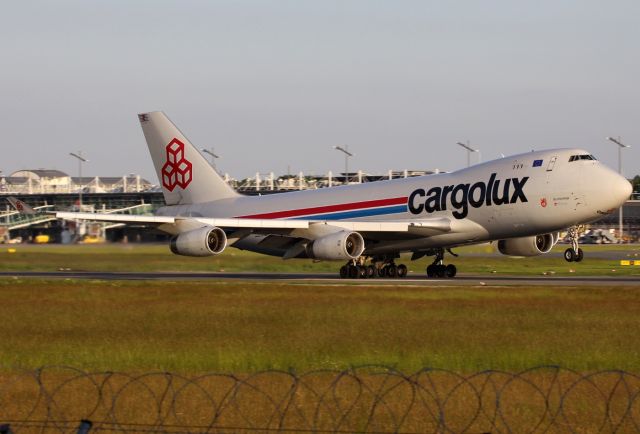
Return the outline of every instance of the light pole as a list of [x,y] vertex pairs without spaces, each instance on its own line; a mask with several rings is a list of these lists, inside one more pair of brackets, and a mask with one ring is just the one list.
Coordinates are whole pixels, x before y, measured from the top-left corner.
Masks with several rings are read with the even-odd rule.
[[82,192],[83,188],[82,181],[82,164],[83,162],[87,162],[90,160],[85,159],[82,155],[82,151],[77,151],[79,152],[75,153],[72,152],[68,154],[78,160],[79,181],[80,185],[79,194],[79,210],[81,213],[82,209]]
[[[616,139],[611,137],[607,137],[606,139],[618,145],[618,167],[620,175],[623,175],[622,164],[622,148],[630,148],[630,146],[622,143],[620,138]],[[620,242],[623,242],[623,204],[619,209],[619,234]]]
[[220,155],[215,154],[213,148],[209,149],[202,149],[202,152],[207,154],[211,156],[211,164],[215,171],[216,168],[215,161],[215,159],[221,158],[218,156]]
[[349,182],[348,162],[348,158],[354,156],[354,154],[350,153],[348,150],[348,146],[344,146],[346,147],[344,148],[340,146],[334,146],[333,148],[345,154],[345,184],[348,184]]
[[475,152],[479,154],[479,160],[481,160],[480,154],[480,150],[470,147],[469,142],[465,144],[461,142],[457,142],[457,144],[467,150],[467,167],[470,167],[470,156],[472,152]]

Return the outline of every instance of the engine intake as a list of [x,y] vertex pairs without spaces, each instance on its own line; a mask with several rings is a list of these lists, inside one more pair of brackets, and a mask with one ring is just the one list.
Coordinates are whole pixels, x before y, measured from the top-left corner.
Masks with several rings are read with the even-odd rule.
[[513,256],[535,256],[549,252],[557,241],[558,237],[554,234],[544,234],[535,236],[507,239],[498,241],[498,250],[503,254]]
[[181,233],[171,239],[170,246],[172,252],[179,255],[200,257],[220,254],[226,248],[227,242],[227,238],[225,232],[218,227],[206,226],[201,228]]
[[328,260],[344,260],[355,259],[363,254],[365,247],[364,238],[357,232],[341,231],[316,239],[307,246],[307,254],[310,258]]

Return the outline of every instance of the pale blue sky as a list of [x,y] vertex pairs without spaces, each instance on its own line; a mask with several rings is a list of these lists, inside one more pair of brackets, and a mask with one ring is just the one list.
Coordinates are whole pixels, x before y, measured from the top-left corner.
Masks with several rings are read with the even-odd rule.
[[156,181],[136,113],[163,109],[198,147],[213,147],[221,156],[218,167],[236,177],[251,176],[255,171],[285,173],[288,168],[316,173],[343,171],[343,158],[331,146],[346,145],[356,154],[350,167],[376,173],[392,169],[454,169],[466,165],[466,155],[454,142],[468,140],[481,149],[485,161],[505,154],[552,147],[585,147],[609,165],[617,167],[617,150],[603,138],[614,134],[635,147],[625,153],[625,174],[640,174],[640,83],[640,1],[609,1],[317,1],[25,1],[5,3],[0,18],[0,125],[4,140],[0,169],[5,174],[24,168],[56,168],[76,175],[77,166],[67,152],[82,149],[91,161],[84,169],[87,174],[118,176],[134,172]]

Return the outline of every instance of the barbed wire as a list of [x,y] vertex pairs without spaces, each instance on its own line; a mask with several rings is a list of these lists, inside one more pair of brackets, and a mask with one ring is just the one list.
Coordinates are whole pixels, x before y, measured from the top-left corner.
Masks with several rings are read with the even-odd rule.
[[70,367],[50,366],[31,371],[0,374],[0,424],[8,424],[13,432],[77,432],[81,420],[86,421],[83,430],[117,432],[217,433],[457,433],[640,432],[640,376],[620,369],[583,373],[555,366],[539,366],[518,373],[490,370],[465,375],[447,370],[426,368],[409,375],[386,366],[365,366],[344,370],[319,370],[299,374],[294,371],[269,370],[247,375],[217,373],[189,376],[166,372],[131,374],[120,372],[89,372]]

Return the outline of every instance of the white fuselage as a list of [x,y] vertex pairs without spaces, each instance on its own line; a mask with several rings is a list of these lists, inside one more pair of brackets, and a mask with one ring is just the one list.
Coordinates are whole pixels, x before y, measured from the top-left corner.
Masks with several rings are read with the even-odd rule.
[[[491,161],[453,172],[355,185],[261,196],[244,196],[191,205],[166,206],[158,211],[158,215],[169,216],[231,218],[281,219],[383,221],[417,221],[428,219],[447,218],[451,223],[451,231],[444,233],[426,233],[421,237],[415,237],[418,232],[393,236],[381,234],[375,244],[367,246],[366,254],[377,254],[445,247],[556,232],[571,226],[596,220],[621,206],[630,195],[631,187],[628,181],[609,168],[597,161],[589,159],[570,159],[574,156],[588,156],[588,152],[580,149],[556,149],[526,153]],[[259,246],[259,239],[248,237],[235,247],[279,255],[279,250]],[[305,237],[305,230],[298,231],[295,235]]]

